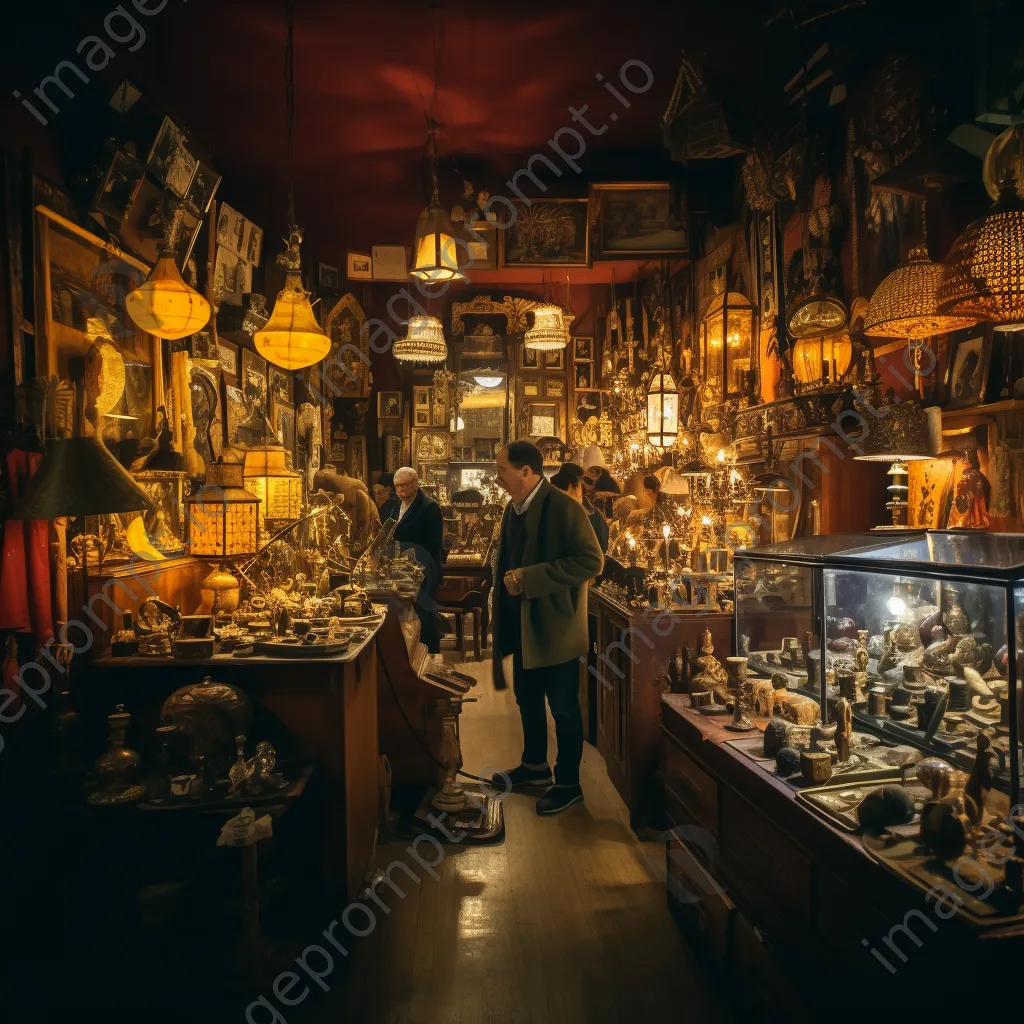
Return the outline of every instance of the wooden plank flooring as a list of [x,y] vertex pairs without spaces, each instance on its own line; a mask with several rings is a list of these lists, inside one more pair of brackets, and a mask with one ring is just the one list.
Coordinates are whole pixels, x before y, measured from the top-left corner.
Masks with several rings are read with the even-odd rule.
[[[407,855],[408,840],[378,848],[378,867],[401,858],[423,879],[418,886],[398,870],[394,877],[406,894],[404,900],[386,889],[378,890],[392,913],[377,912],[377,927],[366,938],[351,938],[346,966],[333,977],[331,993],[313,990],[305,1008],[316,1021],[356,1021],[371,1024],[564,1024],[629,1021],[728,1021],[732,1017],[673,923],[665,904],[663,846],[638,842],[628,827],[628,815],[595,748],[585,746],[582,773],[585,802],[552,819],[536,816],[533,796],[514,794],[504,800],[507,834],[503,845],[473,848],[449,844],[436,882]],[[466,706],[461,725],[465,768],[475,774],[517,764],[521,750],[521,731],[512,689],[496,692],[490,683],[488,662],[461,665],[481,681],[473,693],[480,701]],[[551,718],[551,757],[555,751]]]

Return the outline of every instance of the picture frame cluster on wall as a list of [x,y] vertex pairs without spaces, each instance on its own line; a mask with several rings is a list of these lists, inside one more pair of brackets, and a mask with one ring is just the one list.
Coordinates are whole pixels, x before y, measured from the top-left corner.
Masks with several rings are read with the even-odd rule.
[[570,339],[572,347],[572,389],[589,389],[596,386],[595,369],[595,338],[582,336]]

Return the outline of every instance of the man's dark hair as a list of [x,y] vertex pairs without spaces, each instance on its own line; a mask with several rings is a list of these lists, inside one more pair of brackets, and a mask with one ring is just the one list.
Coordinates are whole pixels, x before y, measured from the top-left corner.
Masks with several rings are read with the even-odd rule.
[[583,476],[583,469],[579,465],[572,463],[563,463],[559,469],[551,478],[550,483],[554,486],[563,491],[567,491],[569,487],[579,485]]
[[538,475],[543,475],[543,457],[539,448],[531,442],[523,440],[517,440],[509,443],[506,447],[507,458],[510,464],[517,469],[527,466]]
[[643,484],[644,488],[659,493],[661,488],[661,482],[655,475],[648,475],[644,477]]

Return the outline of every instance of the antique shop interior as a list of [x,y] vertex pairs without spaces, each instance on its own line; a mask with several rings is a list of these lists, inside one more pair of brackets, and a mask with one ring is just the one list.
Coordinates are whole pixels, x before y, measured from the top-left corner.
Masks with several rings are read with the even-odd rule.
[[495,1022],[871,1020],[888,1011],[943,1022],[955,1006],[1010,1013],[987,989],[1024,957],[1024,30],[1022,5],[830,0],[479,5],[421,0],[355,6],[316,0],[126,0],[121,4],[57,2],[12,10],[5,39],[0,227],[0,505],[0,784],[5,880],[0,1008],[6,1021]]

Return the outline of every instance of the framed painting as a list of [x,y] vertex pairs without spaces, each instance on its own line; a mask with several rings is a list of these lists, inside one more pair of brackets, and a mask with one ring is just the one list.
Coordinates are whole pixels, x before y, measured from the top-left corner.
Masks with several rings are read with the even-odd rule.
[[989,331],[983,330],[968,338],[954,342],[946,375],[947,409],[961,409],[976,406],[985,401],[989,368],[992,351],[992,337]]
[[551,397],[556,397],[560,398],[564,397],[565,391],[565,381],[559,378],[549,378],[545,380],[545,395]]
[[372,257],[367,254],[348,252],[346,266],[346,277],[350,280],[372,280]]
[[945,525],[945,511],[948,507],[954,468],[954,462],[948,459],[910,461],[907,465],[908,469],[908,527],[913,528],[938,529]]
[[278,440],[286,450],[294,456],[295,438],[295,407],[290,403],[275,401],[274,406],[274,420],[275,432]]
[[235,344],[218,339],[217,344],[217,351],[219,363],[223,372],[237,378],[238,372],[238,348]]
[[186,197],[200,162],[187,150],[184,133],[170,118],[165,116],[148,156],[147,165],[151,172],[176,195],[182,198]]
[[572,339],[573,345],[573,359],[577,361],[594,361],[594,346],[592,337],[577,337]]
[[520,368],[526,370],[536,370],[540,369],[540,353],[535,349],[529,349],[524,345],[520,345]]
[[91,213],[92,218],[110,231],[119,233],[120,224],[141,188],[145,173],[142,164],[130,155],[118,150],[114,155],[107,173],[94,198]]
[[577,362],[574,366],[574,386],[577,390],[584,389],[591,389],[594,385],[594,364],[587,362]]
[[553,351],[548,351],[543,353],[543,368],[549,370],[564,371],[565,365],[565,348]]
[[530,402],[527,408],[527,429],[529,437],[551,437],[559,435],[559,405],[555,403],[548,403]]
[[270,399],[274,402],[290,403],[292,399],[292,380],[289,373],[275,366],[268,365],[268,386]]
[[326,400],[341,398],[369,398],[372,381],[370,369],[369,339],[364,327],[366,317],[362,307],[352,293],[346,293],[327,313],[324,328],[332,343],[329,356],[310,370],[310,380]]
[[338,267],[333,265],[322,262],[318,262],[317,268],[318,274],[318,291],[324,294],[334,294],[338,292],[340,288],[340,277]]
[[391,418],[396,419],[402,417],[402,395],[401,391],[378,391],[377,413],[378,418]]
[[526,397],[537,397],[539,394],[539,381],[523,381],[523,395]]
[[501,233],[501,262],[503,267],[588,267],[590,263],[588,199],[538,199],[532,202],[514,201],[515,214],[510,223]]
[[614,183],[592,184],[590,188],[591,220],[595,230],[595,255],[601,258],[682,258],[690,255],[690,233],[685,202],[668,182],[652,183]]

